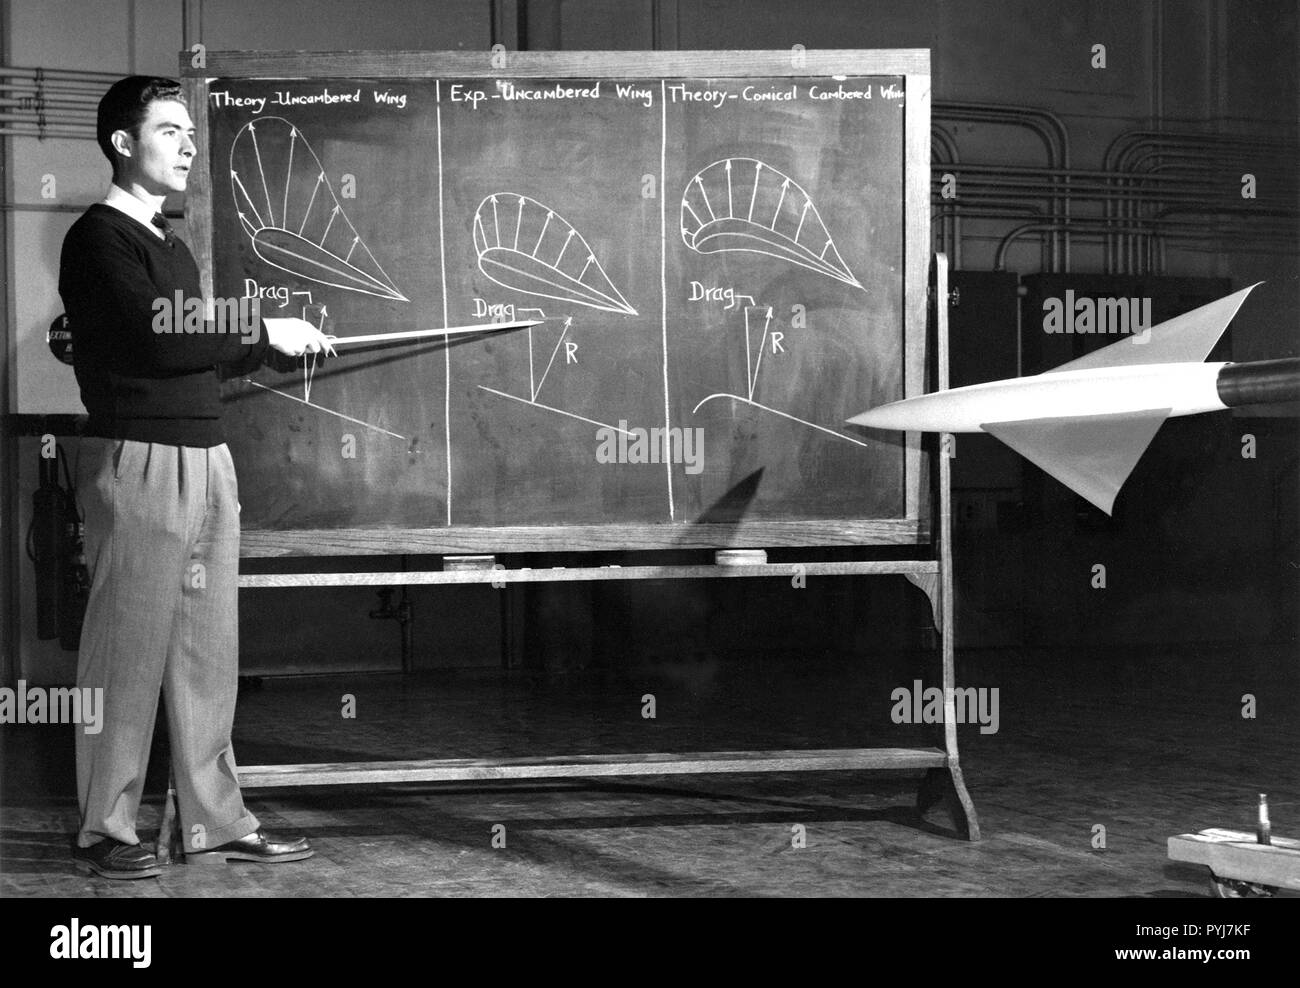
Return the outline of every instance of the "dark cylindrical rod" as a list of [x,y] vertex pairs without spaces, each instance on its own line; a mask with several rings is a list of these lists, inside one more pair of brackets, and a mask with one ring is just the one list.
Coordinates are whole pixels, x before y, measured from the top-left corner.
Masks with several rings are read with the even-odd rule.
[[1219,373],[1216,384],[1218,398],[1227,406],[1232,407],[1251,404],[1295,401],[1300,400],[1300,358],[1285,358],[1281,359],[1225,365]]

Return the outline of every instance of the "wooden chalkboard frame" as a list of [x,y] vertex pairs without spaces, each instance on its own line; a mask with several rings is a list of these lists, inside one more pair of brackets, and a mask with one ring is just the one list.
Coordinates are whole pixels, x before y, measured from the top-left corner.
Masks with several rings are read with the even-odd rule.
[[[192,66],[193,54],[182,52],[180,70],[193,118],[202,140],[209,133],[208,86],[215,78],[296,79],[315,77],[399,78],[484,77],[723,79],[743,77],[850,76],[902,76],[905,84],[903,216],[904,396],[923,393],[926,361],[926,292],[930,259],[929,189],[930,63],[928,49],[880,50],[627,52],[506,52],[504,66],[494,65],[492,52],[206,52],[202,67]],[[241,556],[424,554],[860,545],[913,545],[931,542],[930,497],[918,435],[907,436],[904,460],[904,515],[896,519],[747,520],[722,524],[638,524],[408,528],[246,530],[242,535]],[[213,293],[212,179],[206,152],[197,156],[188,187],[187,226],[206,296]]]

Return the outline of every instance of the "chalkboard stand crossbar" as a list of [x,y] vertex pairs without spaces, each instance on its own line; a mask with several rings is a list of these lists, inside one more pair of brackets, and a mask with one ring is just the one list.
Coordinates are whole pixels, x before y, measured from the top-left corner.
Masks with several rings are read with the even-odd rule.
[[385,586],[492,584],[499,587],[509,584],[619,580],[681,579],[812,576],[904,575],[920,586],[924,580],[935,580],[940,572],[939,560],[857,560],[832,562],[613,566],[490,568],[463,568],[428,571],[333,572],[271,574],[242,574],[239,579],[240,589],[342,586]]
[[946,753],[939,749],[882,748],[793,750],[545,756],[499,759],[457,758],[426,760],[278,765],[243,767],[239,770],[240,785],[247,788],[360,784],[483,781],[519,779],[611,777],[624,776],[892,769],[896,770],[943,769],[949,764]]

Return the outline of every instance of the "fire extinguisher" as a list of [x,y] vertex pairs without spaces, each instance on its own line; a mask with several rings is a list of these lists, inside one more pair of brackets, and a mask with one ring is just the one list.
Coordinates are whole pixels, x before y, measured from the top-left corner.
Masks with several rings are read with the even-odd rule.
[[[84,526],[77,507],[75,495],[61,447],[56,444],[53,456],[41,455],[38,488],[33,494],[33,518],[28,532],[27,551],[34,565],[36,577],[37,615],[37,638],[44,640],[58,638],[65,650],[77,650],[90,584],[84,546]],[[60,468],[67,483],[66,489],[58,483]]]

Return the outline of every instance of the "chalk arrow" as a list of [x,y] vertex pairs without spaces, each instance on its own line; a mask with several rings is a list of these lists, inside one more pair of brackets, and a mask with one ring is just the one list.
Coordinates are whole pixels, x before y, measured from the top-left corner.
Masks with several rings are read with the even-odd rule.
[[290,144],[286,174],[282,207],[282,220],[287,217],[288,213],[287,208],[287,200],[289,188],[290,177],[292,173],[292,164],[297,135],[296,128],[291,128],[290,137]]
[[269,191],[262,162],[254,124],[250,122],[248,128],[251,138],[267,203],[268,215],[273,226],[274,224],[274,218]]
[[543,240],[551,219],[554,215],[553,211],[548,210],[540,233],[536,244],[531,254],[535,258]]
[[799,222],[794,237],[791,239],[797,244],[799,240],[799,236],[803,227],[809,209],[812,204],[810,199],[806,199],[801,213]]
[[230,173],[232,178],[238,185],[241,191],[244,195],[249,207],[257,218],[259,226],[264,226],[266,225],[252,201],[251,197],[245,187],[237,172],[232,169]]
[[569,244],[577,231],[570,229],[559,254],[553,265],[559,271],[561,262]]
[[303,216],[298,233],[301,235],[314,204],[317,190],[322,183],[326,180],[325,173],[321,172],[318,176],[317,182],[313,187],[307,208]]
[[[704,202],[709,211],[711,220],[717,219],[713,211],[706,191],[698,173],[693,180],[698,187]],[[729,160],[727,165],[728,171],[730,166]]]
[[337,204],[331,212],[324,232],[318,244],[323,247],[324,242],[328,235],[335,217],[340,212],[340,208]]
[[790,182],[788,177],[783,182],[780,191],[780,196],[771,222],[770,229],[774,231],[777,220],[779,217]]

